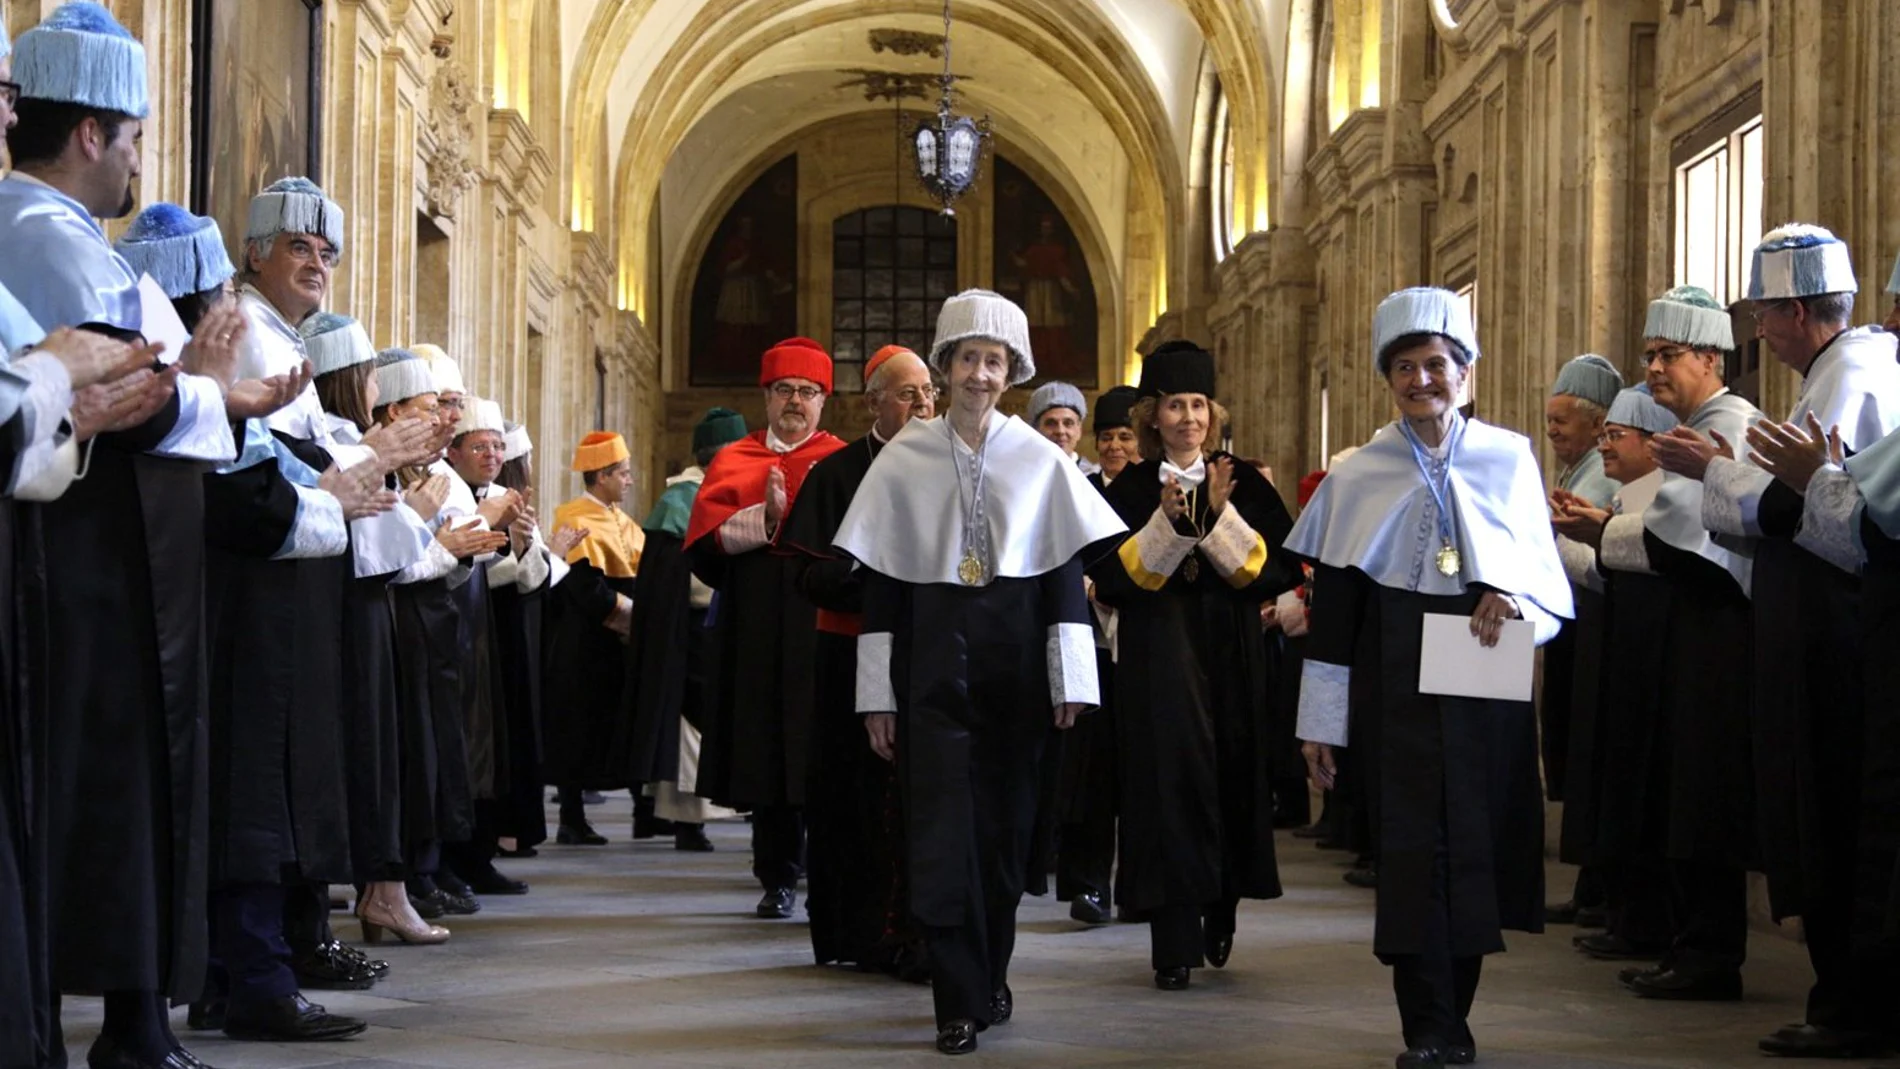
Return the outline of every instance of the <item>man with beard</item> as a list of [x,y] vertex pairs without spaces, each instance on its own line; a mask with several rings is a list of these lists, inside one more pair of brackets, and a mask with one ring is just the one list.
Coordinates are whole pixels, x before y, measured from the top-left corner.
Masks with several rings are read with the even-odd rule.
[[[1864,672],[1859,580],[1799,546],[1802,496],[1756,463],[1702,449],[1663,454],[1664,466],[1704,480],[1702,520],[1719,537],[1756,538],[1753,576],[1755,765],[1763,866],[1775,919],[1800,915],[1814,974],[1804,1020],[1760,1040],[1762,1051],[1780,1056],[1865,1057],[1885,1048],[1896,989],[1889,969],[1868,970],[1856,957],[1853,927],[1860,820],[1866,808],[1861,765],[1866,734],[1860,680]],[[1894,336],[1873,327],[1849,329],[1858,284],[1845,243],[1821,227],[1793,223],[1767,233],[1755,251],[1749,293],[1758,333],[1782,363],[1804,378],[1788,424],[1837,438],[1845,456],[1855,456],[1900,426],[1900,376]]]
[[[206,940],[203,816],[207,802],[204,751],[202,462],[225,462],[236,452],[229,424],[269,410],[269,390],[234,387],[235,358],[228,344],[205,344],[179,354],[178,365],[141,380],[142,405],[112,422],[92,449],[87,477],[40,510],[46,574],[57,595],[48,602],[46,678],[56,679],[32,729],[43,748],[50,947],[56,989],[106,994],[106,1023],[92,1057],[157,1063],[182,1051],[166,1024],[165,1001],[194,997],[203,982]],[[144,325],[136,279],[93,220],[129,214],[139,166],[138,140],[148,108],[143,47],[98,3],[67,3],[20,40],[13,60],[19,86],[18,125],[6,132],[14,169],[0,184],[0,282],[42,326],[78,326],[124,340],[137,338]]]
[[620,507],[632,480],[629,450],[621,434],[598,430],[585,436],[576,448],[571,468],[582,476],[584,493],[556,509],[556,525],[585,530],[585,538],[566,555],[571,571],[560,586],[546,656],[549,687],[547,745],[548,778],[561,786],[557,842],[569,845],[603,845],[606,841],[586,819],[582,791],[627,787],[633,726],[623,707],[627,655],[624,645],[630,632],[634,590],[645,541],[643,530]]
[[887,345],[865,363],[866,403],[875,420],[869,434],[813,466],[779,547],[803,556],[798,589],[817,609],[817,665],[809,782],[806,807],[808,908],[815,961],[851,963],[863,969],[911,969],[921,950],[902,897],[903,838],[892,767],[868,751],[855,705],[854,685],[862,610],[862,573],[830,546],[861,481],[882,448],[913,419],[930,419],[938,392],[922,359],[906,348]]
[[705,822],[727,812],[697,794],[703,727],[707,720],[717,666],[708,619],[713,590],[693,575],[682,545],[694,504],[709,466],[722,448],[747,436],[743,416],[718,407],[707,410],[693,431],[694,464],[671,478],[642,525],[645,545],[633,595],[634,619],[628,640],[628,694],[635,730],[630,781],[645,784],[643,795],[653,802],[653,816],[673,823],[677,850],[705,852],[715,849],[703,830]]
[[[1583,354],[1560,368],[1546,403],[1546,434],[1559,469],[1552,483],[1553,489],[1578,496],[1597,509],[1608,505],[1616,485],[1606,477],[1596,445],[1608,407],[1622,387],[1621,375],[1608,360],[1595,354]],[[1601,609],[1600,596],[1594,591],[1573,583],[1578,626],[1567,628],[1545,647],[1542,697],[1539,706],[1546,792],[1550,801],[1564,800],[1568,743],[1574,717],[1589,718],[1594,715],[1596,694],[1595,649],[1579,654],[1579,636],[1594,629],[1592,622]],[[1570,901],[1549,907],[1546,918],[1549,923],[1572,923],[1583,910],[1585,921],[1599,920],[1603,893],[1594,874],[1587,868],[1580,870]]]
[[765,891],[756,911],[762,919],[792,917],[805,842],[801,810],[805,797],[812,712],[816,631],[813,611],[795,586],[801,560],[771,551],[810,468],[845,444],[817,427],[833,380],[831,359],[814,340],[793,337],[763,354],[760,380],[767,411],[767,427],[720,451],[695,501],[686,539],[695,574],[717,592],[714,613],[720,685],[706,729],[698,792],[726,806],[752,810],[754,873]]

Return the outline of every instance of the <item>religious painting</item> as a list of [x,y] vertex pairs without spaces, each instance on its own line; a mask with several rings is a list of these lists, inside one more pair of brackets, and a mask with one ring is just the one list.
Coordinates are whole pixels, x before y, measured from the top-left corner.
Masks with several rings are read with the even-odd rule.
[[778,162],[752,183],[731,207],[710,239],[695,276],[690,319],[690,379],[692,386],[727,386],[756,384],[760,357],[775,342],[797,334],[797,155],[793,154]]
[[1089,390],[1098,384],[1098,312],[1091,275],[1074,230],[1051,198],[1029,175],[999,155],[994,158],[994,276],[997,290],[1018,303],[1026,311],[1038,381],[1061,380]]
[[321,24],[321,0],[194,0],[194,84],[202,88],[193,94],[192,210],[216,219],[237,263],[250,200],[262,187],[287,176],[306,176],[320,182],[319,167]]

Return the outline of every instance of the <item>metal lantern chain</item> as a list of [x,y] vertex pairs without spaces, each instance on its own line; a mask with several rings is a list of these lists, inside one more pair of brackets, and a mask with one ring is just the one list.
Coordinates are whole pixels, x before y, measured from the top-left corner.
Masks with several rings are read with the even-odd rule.
[[983,151],[991,135],[990,121],[987,116],[980,120],[953,115],[952,92],[956,79],[952,71],[951,31],[952,25],[950,0],[945,0],[944,13],[943,73],[940,79],[940,98],[934,123],[927,120],[920,124],[912,135],[918,178],[923,187],[942,207],[942,215],[954,216],[954,202],[968,192],[977,180]]

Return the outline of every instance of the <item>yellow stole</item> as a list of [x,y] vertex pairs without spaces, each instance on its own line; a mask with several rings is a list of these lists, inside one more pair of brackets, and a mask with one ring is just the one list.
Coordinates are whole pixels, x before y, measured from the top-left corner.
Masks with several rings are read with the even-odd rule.
[[631,578],[636,575],[644,547],[645,533],[635,521],[617,507],[604,505],[590,495],[585,494],[559,506],[555,514],[554,529],[570,526],[585,528],[589,533],[567,557],[568,564],[579,564],[584,558],[609,578]]

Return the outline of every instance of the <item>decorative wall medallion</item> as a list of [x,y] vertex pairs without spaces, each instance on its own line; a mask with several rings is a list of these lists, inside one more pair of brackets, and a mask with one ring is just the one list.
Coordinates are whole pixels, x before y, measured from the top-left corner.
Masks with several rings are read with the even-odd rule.
[[476,104],[476,94],[465,72],[455,62],[445,62],[439,65],[431,85],[428,125],[434,134],[434,144],[425,161],[427,209],[432,216],[454,219],[461,195],[475,184],[476,178],[470,157],[475,132],[472,112]]
[[[861,68],[846,68],[839,72],[851,76],[849,80],[839,84],[839,88],[862,87],[867,101],[891,101],[905,99],[926,99],[938,90],[942,76],[936,73],[908,73],[883,71]],[[958,81],[967,80],[967,76],[955,76]]]

